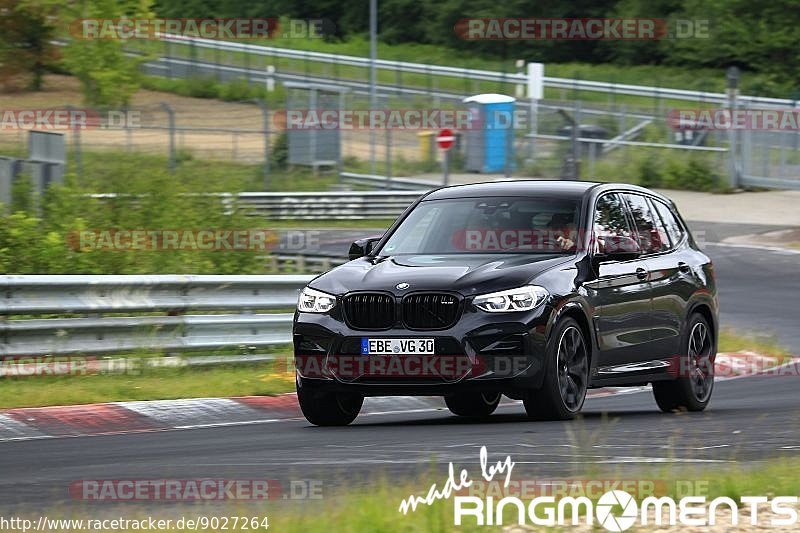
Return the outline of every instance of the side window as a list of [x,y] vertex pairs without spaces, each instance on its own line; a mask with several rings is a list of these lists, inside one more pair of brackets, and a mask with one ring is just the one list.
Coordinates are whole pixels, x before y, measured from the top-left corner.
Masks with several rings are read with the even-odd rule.
[[602,195],[597,202],[593,230],[599,246],[602,242],[601,250],[608,248],[621,243],[621,238],[634,238],[636,237],[629,224],[624,203],[620,195],[615,193]]
[[647,198],[641,195],[628,193],[624,195],[630,207],[630,211],[638,234],[638,241],[644,254],[656,253],[668,250],[670,246],[668,238],[661,225],[650,208]]
[[662,202],[657,200],[651,200],[652,205],[654,205],[657,212],[660,217],[672,243],[673,247],[681,241],[684,235],[684,231],[680,223],[675,215],[672,211],[669,206]]

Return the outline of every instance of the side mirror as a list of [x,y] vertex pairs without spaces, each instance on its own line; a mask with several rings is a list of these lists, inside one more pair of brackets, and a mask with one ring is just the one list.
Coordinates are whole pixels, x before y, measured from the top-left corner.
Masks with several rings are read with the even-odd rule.
[[350,261],[370,254],[377,243],[383,237],[369,237],[356,240],[350,246],[348,254]]
[[624,261],[634,259],[640,256],[642,252],[641,248],[638,242],[633,238],[625,236],[605,236],[597,238],[597,252],[594,256],[599,260],[603,260]]

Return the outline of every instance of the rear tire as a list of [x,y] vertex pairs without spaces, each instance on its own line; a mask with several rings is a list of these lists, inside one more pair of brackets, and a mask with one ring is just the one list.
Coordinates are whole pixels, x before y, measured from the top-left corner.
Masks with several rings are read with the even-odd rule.
[[573,318],[565,317],[557,323],[548,341],[545,359],[545,373],[542,388],[528,392],[522,402],[529,417],[535,420],[569,420],[574,418],[580,411],[584,403],[588,386],[590,349],[579,325]]
[[303,380],[297,379],[297,396],[302,413],[310,423],[319,426],[342,426],[350,424],[358,415],[363,404],[363,396],[356,394],[325,391],[323,387],[314,386]]
[[678,377],[674,380],[653,382],[653,393],[657,404],[661,411],[665,412],[684,411],[696,412],[703,411],[709,403],[713,391],[714,379],[714,361],[716,354],[716,349],[714,337],[706,319],[701,314],[693,314],[690,318],[687,330],[687,335],[682,344],[684,353],[681,357],[678,365]]
[[500,401],[501,397],[501,393],[461,393],[445,396],[445,402],[448,408],[453,414],[464,417],[472,417],[477,418],[489,416],[495,411]]

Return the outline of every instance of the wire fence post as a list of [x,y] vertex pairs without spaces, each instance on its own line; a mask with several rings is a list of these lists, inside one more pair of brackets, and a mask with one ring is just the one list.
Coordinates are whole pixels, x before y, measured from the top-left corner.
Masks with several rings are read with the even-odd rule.
[[165,102],[161,102],[160,106],[167,113],[168,119],[168,131],[169,141],[168,148],[169,152],[168,157],[168,168],[170,172],[174,172],[176,167],[176,153],[175,136],[176,132],[175,123],[175,117],[174,110]]
[[264,164],[263,168],[264,188],[265,191],[269,190],[270,160],[271,156],[270,135],[269,112],[266,102],[260,99],[256,99],[254,101],[260,108],[262,113],[264,144]]
[[[730,167],[729,185],[734,189],[739,187],[740,173],[739,151],[738,149],[739,139],[735,128],[731,128],[729,133]],[[740,75],[738,67],[729,67],[726,72],[728,104],[730,115],[733,118],[737,113],[739,91],[738,86]]]
[[392,144],[391,127],[387,127],[385,131],[386,171],[386,182],[385,186],[387,190],[392,188],[391,182],[392,174],[392,154],[391,150]]
[[[81,179],[83,176],[82,151],[80,129],[81,130],[80,125],[72,124],[72,137],[76,170],[76,175]],[[64,107],[71,113],[74,108],[70,105]]]

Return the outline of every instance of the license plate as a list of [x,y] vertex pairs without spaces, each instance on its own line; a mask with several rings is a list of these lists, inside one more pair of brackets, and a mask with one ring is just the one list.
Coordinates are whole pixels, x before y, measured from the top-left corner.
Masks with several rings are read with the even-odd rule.
[[361,338],[361,354],[366,355],[405,355],[414,354],[429,355],[434,354],[434,339],[430,338],[417,338],[399,339],[377,338]]

